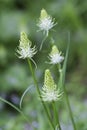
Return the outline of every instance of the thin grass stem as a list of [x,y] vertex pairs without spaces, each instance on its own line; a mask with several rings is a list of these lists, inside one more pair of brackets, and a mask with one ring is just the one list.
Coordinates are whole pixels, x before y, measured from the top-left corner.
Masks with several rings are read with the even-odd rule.
[[43,44],[44,43],[48,36],[46,34],[42,41],[40,47],[39,51],[40,50],[41,51]]
[[63,72],[62,83],[64,91],[65,97],[65,98],[67,105],[69,113],[73,127],[74,130],[76,130],[76,126],[75,123],[72,112],[70,105],[68,96],[65,86],[65,81],[66,69],[68,57],[70,45],[70,32],[68,32],[68,43],[66,53],[65,59],[63,67]]
[[1,101],[7,104],[13,108],[21,114],[28,123],[30,121],[28,119],[20,109],[8,101],[4,99],[1,97],[0,96],[0,101]]
[[40,92],[40,90],[38,86],[38,85],[35,74],[34,75],[34,71],[32,67],[30,59],[28,59],[28,62],[30,70],[31,71],[34,82],[35,85],[40,98],[44,109],[48,118],[50,124],[54,130],[55,130],[55,128],[50,116],[47,108],[43,100],[42,99]]
[[58,126],[59,130],[62,130],[60,124],[58,115],[58,111],[57,113],[55,102],[52,102],[52,104],[54,112],[55,121],[55,125]]

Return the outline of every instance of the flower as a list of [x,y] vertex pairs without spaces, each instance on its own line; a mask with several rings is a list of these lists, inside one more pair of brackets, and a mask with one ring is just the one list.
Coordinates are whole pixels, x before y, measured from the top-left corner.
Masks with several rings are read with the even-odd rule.
[[27,58],[32,59],[32,57],[36,54],[37,50],[36,52],[36,47],[35,45],[32,49],[31,47],[32,43],[31,42],[28,38],[26,33],[25,32],[21,32],[20,39],[20,43],[18,47],[17,52],[19,56],[18,57],[23,59]]
[[50,54],[49,53],[50,64],[57,64],[61,63],[64,59],[64,58],[61,54],[63,53],[59,52],[59,51],[56,46],[57,45],[53,45],[52,48],[52,50]]
[[56,24],[55,22],[54,24],[54,19],[51,19],[53,18],[49,15],[47,13],[45,9],[42,9],[41,12],[38,24],[37,25],[40,29],[40,31],[44,31],[44,34],[45,32],[48,37],[49,30],[55,26]]
[[52,77],[49,69],[46,69],[45,71],[44,84],[42,88],[41,95],[43,101],[48,101],[49,102],[56,101],[60,99],[62,95],[62,93],[60,93],[60,92],[57,88],[57,86],[54,82],[53,78]]

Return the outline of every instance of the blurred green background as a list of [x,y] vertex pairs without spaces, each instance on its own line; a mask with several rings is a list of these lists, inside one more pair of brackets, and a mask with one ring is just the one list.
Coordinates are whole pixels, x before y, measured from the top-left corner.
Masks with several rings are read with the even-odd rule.
[[[69,96],[71,106],[77,127],[78,130],[87,130],[87,0],[31,0],[0,0],[0,96],[6,99],[14,104],[19,107],[19,102],[22,94],[28,86],[30,89],[26,95],[23,101],[22,108],[24,112],[28,117],[30,122],[28,123],[24,120],[22,116],[9,106],[0,101],[0,130],[51,130],[51,129],[45,115],[44,111],[40,102],[38,99],[31,75],[26,60],[21,60],[16,57],[15,52],[16,54],[16,49],[19,44],[20,31],[25,30],[32,41],[33,45],[36,44],[37,48],[39,49],[41,42],[43,38],[43,34],[41,32],[37,32],[38,28],[36,25],[40,14],[40,10],[43,8],[47,9],[48,14],[52,15],[58,23],[54,28],[54,31],[50,31],[50,37],[52,36],[54,38],[55,42],[59,49],[63,51],[64,55],[65,55],[66,48],[68,40],[68,30],[71,34],[71,42],[68,62],[66,80],[66,86]],[[47,64],[44,62],[48,60],[47,56],[50,51],[51,47],[50,39],[48,38],[44,43],[42,51],[37,53],[34,58],[35,62],[36,62],[38,67],[35,71],[40,87],[42,87],[43,83],[43,76],[45,68],[50,68],[54,76],[56,83],[58,79],[57,76],[56,67]],[[68,113],[66,105],[63,100],[57,103],[59,107],[58,108],[60,112],[60,117],[62,128],[64,130],[73,130],[70,119]]]

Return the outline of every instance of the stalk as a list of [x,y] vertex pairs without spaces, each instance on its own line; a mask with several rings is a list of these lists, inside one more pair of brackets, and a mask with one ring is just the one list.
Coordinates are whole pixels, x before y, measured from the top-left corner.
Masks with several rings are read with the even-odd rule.
[[0,96],[0,100],[5,103],[12,107],[13,108],[21,114],[28,123],[30,121],[28,119],[20,109],[8,101],[4,99],[1,97]]
[[31,71],[34,82],[35,85],[39,96],[41,100],[43,106],[47,116],[50,124],[54,130],[55,130],[55,128],[53,122],[52,123],[51,118],[48,111],[46,106],[43,100],[42,99],[40,92],[40,90],[38,86],[38,85],[34,71],[32,67],[30,59],[28,59],[28,62],[30,70]]
[[70,32],[68,32],[68,43],[66,53],[65,59],[62,72],[62,85],[64,90],[65,98],[67,105],[69,113],[73,127],[74,130],[76,130],[76,125],[74,120],[73,115],[70,104],[67,92],[65,86],[65,81],[66,69],[68,57],[70,45]]
[[54,110],[54,114],[56,126],[58,126],[59,130],[62,130],[60,124],[58,116],[58,111],[57,113],[55,102],[52,102],[53,110]]

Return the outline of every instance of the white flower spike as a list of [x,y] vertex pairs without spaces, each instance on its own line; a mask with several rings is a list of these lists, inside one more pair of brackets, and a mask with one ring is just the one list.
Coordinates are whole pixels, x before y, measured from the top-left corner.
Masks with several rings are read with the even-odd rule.
[[54,82],[54,81],[52,77],[49,69],[48,69],[45,71],[44,84],[42,88],[41,95],[43,101],[52,102],[52,101],[56,101],[60,99],[62,95],[62,93],[60,93],[60,92],[57,88],[57,86]]
[[17,57],[24,59],[28,58],[32,60],[34,62],[32,58],[36,53],[37,51],[36,52],[36,47],[35,45],[32,49],[31,47],[32,43],[31,42],[28,38],[26,33],[25,32],[21,32],[20,39],[20,44],[19,44],[17,52],[19,56]]
[[57,45],[53,45],[52,48],[52,50],[50,54],[49,53],[50,64],[57,64],[61,63],[64,59],[64,58],[61,54],[63,53],[59,52],[59,51],[56,46]]
[[46,36],[48,36],[49,30],[55,26],[56,24],[55,22],[54,24],[54,19],[51,19],[53,18],[49,15],[47,13],[45,9],[42,9],[41,12],[38,24],[36,25],[39,27],[40,31],[44,31],[45,34],[46,32]]

